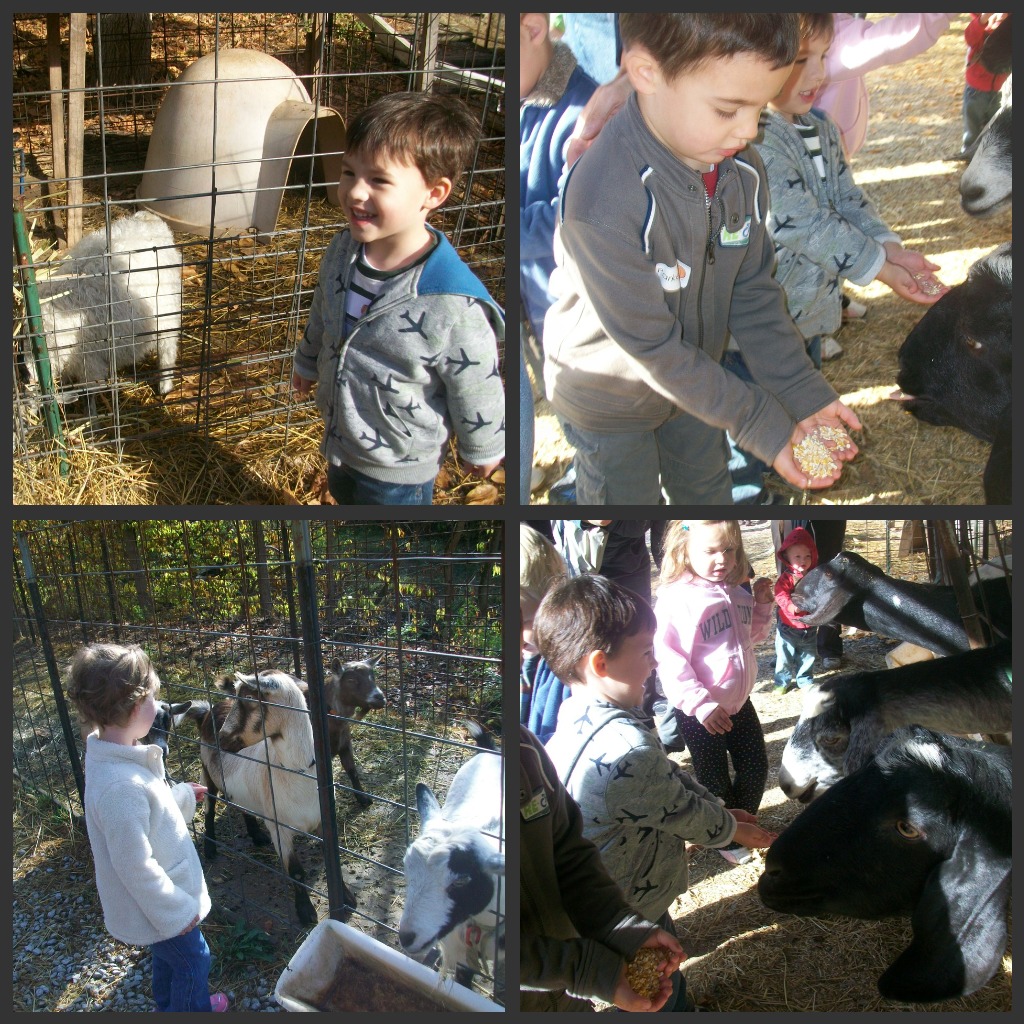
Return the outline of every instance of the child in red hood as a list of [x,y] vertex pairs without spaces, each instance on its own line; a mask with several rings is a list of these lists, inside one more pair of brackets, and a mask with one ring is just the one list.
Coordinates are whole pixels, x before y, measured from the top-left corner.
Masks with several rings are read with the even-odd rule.
[[776,694],[783,694],[796,687],[803,689],[813,685],[813,667],[816,656],[817,627],[803,624],[791,598],[792,591],[807,571],[817,565],[818,559],[815,543],[809,531],[803,527],[795,527],[784,539],[777,554],[783,568],[774,588],[778,617],[775,645],[777,658],[774,676]]

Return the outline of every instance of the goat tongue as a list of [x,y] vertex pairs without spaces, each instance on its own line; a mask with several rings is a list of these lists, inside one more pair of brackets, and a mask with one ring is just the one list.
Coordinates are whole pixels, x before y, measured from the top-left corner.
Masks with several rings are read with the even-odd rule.
[[887,396],[888,400],[899,401],[908,401],[913,400],[914,396],[906,394],[898,388],[897,388]]

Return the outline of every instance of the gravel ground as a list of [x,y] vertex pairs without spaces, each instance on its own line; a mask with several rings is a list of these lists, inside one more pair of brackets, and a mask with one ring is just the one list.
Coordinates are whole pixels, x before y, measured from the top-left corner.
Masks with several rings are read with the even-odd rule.
[[[50,1011],[153,1011],[149,950],[122,944],[105,932],[88,857],[64,856],[58,866],[34,867],[15,880],[13,897],[12,944],[12,974],[15,1010]],[[234,1011],[282,1012],[273,995],[274,981],[264,976],[256,965],[241,969],[242,980],[226,989]],[[64,883],[67,892],[54,890]],[[41,970],[41,960],[50,966]]]

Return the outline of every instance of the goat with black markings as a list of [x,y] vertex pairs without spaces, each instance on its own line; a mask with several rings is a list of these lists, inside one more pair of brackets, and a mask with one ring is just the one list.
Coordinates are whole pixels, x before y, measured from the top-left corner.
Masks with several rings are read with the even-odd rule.
[[[452,781],[443,809],[427,784],[416,784],[416,801],[421,820],[421,832],[405,854],[406,896],[399,927],[399,940],[404,950],[413,956],[426,954],[434,945],[441,947],[442,969],[464,984],[488,961],[496,960],[503,947],[504,911],[504,815],[501,761],[489,736],[473,722],[469,728],[481,750],[459,769]],[[493,977],[498,980],[502,966],[493,962]]]
[[[293,883],[296,913],[303,925],[314,925],[318,919],[303,880],[306,874],[293,847],[295,832],[314,833],[322,827],[311,722],[305,699],[307,683],[280,670],[264,670],[250,675],[240,673],[221,679],[216,685],[233,697],[215,703],[195,702],[186,715],[199,723],[202,742],[203,783],[208,789],[205,819],[205,856],[208,861],[216,858],[215,805],[218,793],[241,808],[252,841],[263,846],[268,840],[256,819],[266,820],[272,844]],[[347,907],[355,907],[355,899],[346,885],[343,898]]]
[[[922,646],[938,654],[951,654],[971,649],[953,587],[918,583],[892,577],[857,553],[843,550],[827,562],[808,571],[794,589],[791,600],[801,613],[801,622],[811,626],[833,621]],[[972,584],[971,591],[987,640],[1011,635],[1011,603],[1009,583],[1005,578],[991,578]]]
[[949,291],[930,307],[902,344],[898,353],[897,389],[889,398],[900,402],[905,411],[930,424],[956,427],[993,445],[983,475],[985,499],[988,504],[1009,504],[1012,493],[1012,243],[1006,242],[972,265],[966,280]]
[[841,915],[867,919],[909,914],[914,934],[911,943],[878,979],[878,990],[886,998],[910,1002],[929,1002],[966,996],[987,983],[998,970],[1007,940],[1006,914],[1011,887],[1011,756],[1009,750],[942,735],[914,726],[895,732],[865,766],[836,784],[806,808],[769,848],[757,891],[763,903],[772,910],[803,916]]
[[993,646],[892,669],[868,671],[825,679],[806,692],[800,717],[785,746],[779,773],[779,786],[787,797],[806,803],[868,762],[883,738],[899,727],[914,724],[947,734],[1004,733],[1011,731],[1012,681],[1010,639]]

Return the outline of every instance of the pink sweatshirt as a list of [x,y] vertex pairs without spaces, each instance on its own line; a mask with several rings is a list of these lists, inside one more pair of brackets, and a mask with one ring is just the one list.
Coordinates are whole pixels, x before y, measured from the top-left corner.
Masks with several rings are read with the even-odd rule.
[[655,604],[657,623],[654,643],[658,666],[658,675],[667,698],[673,706],[703,722],[719,705],[731,716],[739,711],[751,693],[757,676],[757,664],[753,646],[766,637],[770,631],[772,603],[756,604],[750,594],[740,586],[711,583],[687,573],[678,580],[659,589]]
[[873,69],[900,62],[926,51],[947,31],[955,14],[933,13],[899,13],[875,20],[854,18],[851,14],[835,13],[834,18],[835,31],[832,45],[826,57],[825,71],[828,82],[816,99],[815,106],[825,110],[838,125],[847,157],[856,153],[865,142],[869,109],[868,94],[863,75]]

